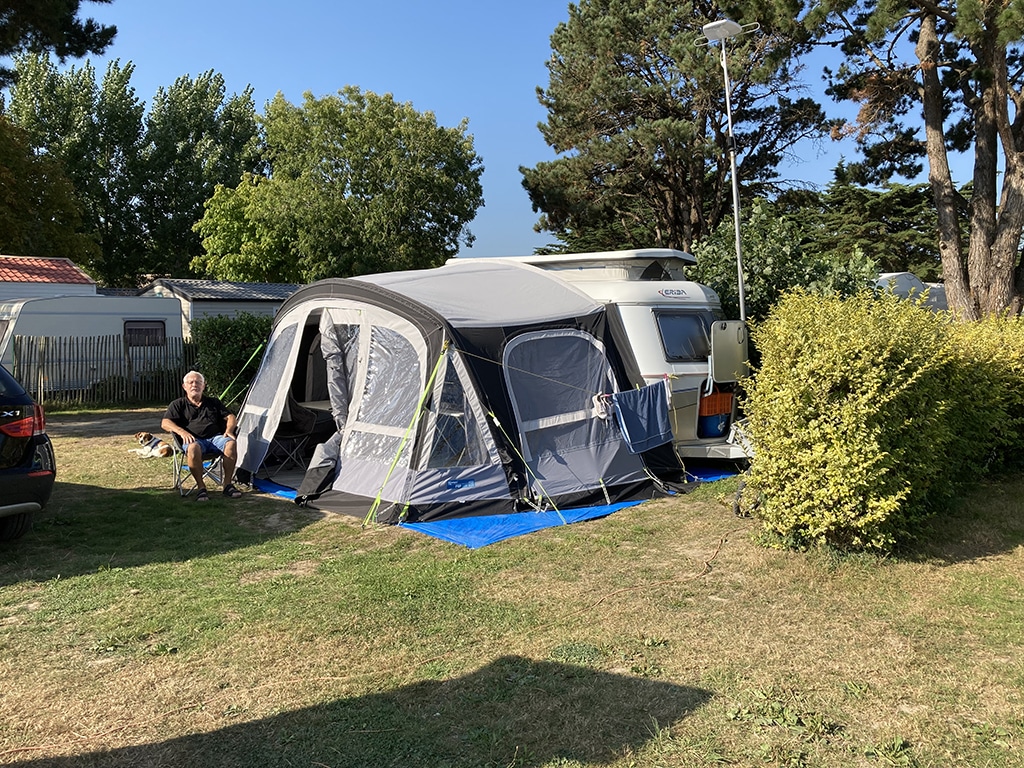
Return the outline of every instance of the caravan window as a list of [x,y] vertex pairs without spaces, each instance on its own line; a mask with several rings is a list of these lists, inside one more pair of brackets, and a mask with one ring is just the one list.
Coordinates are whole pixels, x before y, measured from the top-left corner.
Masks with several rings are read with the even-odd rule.
[[147,347],[166,346],[166,332],[164,320],[148,321],[124,321],[124,337],[126,345],[132,347]]
[[681,362],[704,361],[710,356],[710,325],[716,318],[711,311],[691,311],[655,310],[654,314],[666,360],[672,362]]

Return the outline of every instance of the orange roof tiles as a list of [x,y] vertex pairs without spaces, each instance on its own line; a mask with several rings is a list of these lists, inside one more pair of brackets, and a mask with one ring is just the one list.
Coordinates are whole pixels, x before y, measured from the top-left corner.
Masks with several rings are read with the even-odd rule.
[[48,258],[9,256],[0,256],[0,282],[80,284],[94,284],[94,280],[67,258]]

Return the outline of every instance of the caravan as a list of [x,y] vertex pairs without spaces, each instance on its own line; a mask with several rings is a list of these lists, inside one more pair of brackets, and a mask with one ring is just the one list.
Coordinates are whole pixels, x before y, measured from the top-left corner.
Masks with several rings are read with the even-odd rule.
[[[569,281],[531,265],[502,260],[464,259],[434,269],[325,280],[300,289],[285,302],[275,319],[264,357],[239,413],[239,477],[265,477],[282,458],[274,452],[285,441],[306,441],[316,448],[296,472],[275,474],[273,480],[296,490],[296,500],[321,509],[355,512],[374,522],[411,522],[608,503],[654,497],[663,489],[662,480],[681,479],[682,467],[672,450],[665,383],[656,383],[652,390],[635,390],[605,305]],[[638,416],[627,435],[619,419],[632,408]],[[655,393],[642,402],[632,395]]]
[[[48,389],[75,389],[92,385],[117,368],[129,352],[140,359],[153,357],[149,352],[164,348],[169,340],[182,340],[180,303],[170,298],[82,295],[28,298],[0,301],[0,362],[27,386],[35,382],[47,371]],[[58,371],[45,364],[45,349],[41,351],[37,346],[58,339],[90,340],[99,337],[122,338],[122,346],[71,344],[73,355],[62,361]],[[23,337],[32,344],[16,356],[17,337]]]

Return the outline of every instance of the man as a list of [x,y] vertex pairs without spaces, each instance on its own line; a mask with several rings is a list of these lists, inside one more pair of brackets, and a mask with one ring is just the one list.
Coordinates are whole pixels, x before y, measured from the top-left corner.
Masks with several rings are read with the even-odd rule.
[[204,482],[203,453],[218,453],[222,454],[223,482],[223,495],[230,498],[239,498],[242,494],[232,483],[237,456],[235,437],[236,419],[218,399],[204,394],[206,384],[205,377],[197,371],[190,371],[183,378],[183,388],[186,395],[173,401],[167,408],[161,423],[162,429],[179,437],[186,456],[188,467],[196,483],[198,494],[195,501],[204,502],[210,499]]

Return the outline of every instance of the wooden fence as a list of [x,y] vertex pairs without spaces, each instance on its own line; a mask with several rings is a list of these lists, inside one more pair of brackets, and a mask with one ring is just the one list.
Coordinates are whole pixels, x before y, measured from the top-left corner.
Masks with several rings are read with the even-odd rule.
[[68,406],[109,406],[166,403],[182,394],[181,382],[184,375],[195,366],[197,349],[194,342],[171,338],[153,346],[128,346],[121,335],[87,337],[54,337],[16,336],[12,338],[12,373],[40,404]]

